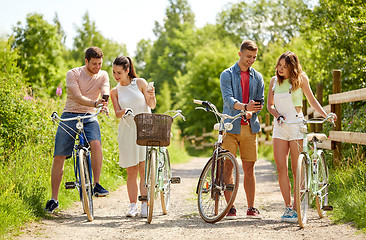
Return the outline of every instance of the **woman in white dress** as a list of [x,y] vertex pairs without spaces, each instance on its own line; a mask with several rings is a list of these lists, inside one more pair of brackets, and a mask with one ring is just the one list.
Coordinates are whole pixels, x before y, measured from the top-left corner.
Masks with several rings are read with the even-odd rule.
[[[146,147],[137,145],[136,142],[136,126],[134,120],[131,118],[122,119],[127,109],[132,109],[133,113],[136,114],[145,112],[149,113],[155,108],[156,104],[155,91],[154,87],[148,90],[148,84],[146,80],[142,78],[138,78],[136,74],[130,57],[120,56],[113,61],[113,75],[118,83],[116,87],[112,89],[110,94],[114,109],[117,118],[121,118],[118,129],[119,159],[119,165],[127,170],[127,188],[130,204],[126,216],[129,217],[135,217],[138,213],[137,201],[138,195],[138,173],[140,176],[140,192],[141,196],[147,196],[147,190],[144,185],[145,171],[145,163]],[[143,201],[141,205],[141,217],[147,217],[147,202]]]

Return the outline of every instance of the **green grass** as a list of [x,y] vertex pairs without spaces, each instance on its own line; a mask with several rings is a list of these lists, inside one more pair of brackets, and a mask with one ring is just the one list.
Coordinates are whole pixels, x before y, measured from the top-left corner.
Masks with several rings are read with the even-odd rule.
[[[43,209],[46,201],[51,197],[50,173],[52,164],[54,139],[57,126],[52,123],[50,116],[53,111],[61,113],[66,99],[44,99],[26,100],[22,98],[27,95],[27,90],[21,87],[12,86],[16,79],[0,79],[2,84],[7,86],[0,94],[0,121],[0,177],[0,238],[6,238],[10,236],[20,234],[21,226],[30,221],[36,221],[45,217]],[[359,147],[352,151],[346,150],[344,155],[350,157],[345,159],[341,167],[330,167],[331,184],[330,193],[330,200],[335,209],[330,217],[337,222],[351,222],[359,229],[366,232],[366,183],[366,171],[363,148]],[[117,139],[118,119],[114,117],[113,110],[110,119],[103,114],[99,118],[102,134],[102,144],[104,159],[101,177],[101,184],[112,191],[125,182],[126,171],[118,166],[119,153]],[[78,201],[77,190],[66,190],[63,186],[65,182],[73,179],[73,166],[71,160],[67,160],[65,164],[64,176],[61,184],[59,197],[61,210],[69,207],[74,201]],[[187,162],[190,156],[184,149],[175,123],[173,125],[173,139],[168,147],[172,163]],[[259,158],[273,159],[272,146],[259,146]],[[212,149],[207,148],[205,152],[195,152],[195,155],[204,156],[210,156]],[[327,156],[328,164],[331,160],[331,156]]]
[[[329,202],[334,208],[333,212],[328,212],[328,214],[333,221],[339,223],[350,223],[362,232],[366,233],[366,166],[363,153],[362,153],[357,146],[352,152],[345,152],[343,156],[350,156],[348,157],[344,157],[341,167],[333,166],[331,151],[326,150],[326,158],[329,168],[329,178],[330,183],[329,192]],[[272,146],[261,146],[259,149],[259,156],[271,160],[274,164]],[[289,173],[290,179],[292,182],[291,164],[289,160]],[[313,202],[312,207],[316,206]]]
[[351,223],[356,227],[365,233],[366,233],[366,165],[363,156],[353,155],[352,163],[347,163],[348,158],[344,158],[344,164],[338,168],[333,168],[330,174],[330,201],[334,208],[332,215],[333,220],[340,223]]
[[[61,113],[65,103],[65,99],[49,99],[43,100],[38,99],[24,103],[24,100],[19,100],[29,116],[30,125],[23,126],[24,137],[24,141],[17,140],[11,147],[2,147],[0,150],[4,153],[0,160],[0,204],[0,239],[18,235],[21,234],[21,226],[30,221],[36,221],[46,216],[43,210],[46,202],[51,196],[51,190],[50,175],[53,158],[54,137],[58,126],[52,122],[50,116],[53,111]],[[109,118],[103,114],[98,117],[102,134],[103,164],[100,183],[110,191],[116,190],[121,185],[125,183],[126,175],[126,171],[118,166],[119,156],[117,137],[118,125],[119,121],[112,112]],[[66,190],[63,186],[66,181],[70,181],[74,180],[73,163],[72,159],[65,160],[64,174],[60,189],[59,197],[60,209],[66,209],[74,202],[80,200],[76,190]],[[169,147],[169,151],[172,163],[188,162],[189,156],[182,146],[178,131],[173,129],[174,137]],[[19,101],[10,101],[11,105]],[[2,137],[1,141],[5,141]]]

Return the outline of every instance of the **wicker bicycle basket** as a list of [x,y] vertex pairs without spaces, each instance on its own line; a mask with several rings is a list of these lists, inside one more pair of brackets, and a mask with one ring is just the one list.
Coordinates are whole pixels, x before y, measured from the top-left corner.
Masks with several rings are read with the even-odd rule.
[[136,124],[137,132],[137,137],[136,144],[144,146],[170,146],[170,139],[171,125],[173,121],[172,117],[168,115],[162,114],[141,113],[134,116],[134,120]]

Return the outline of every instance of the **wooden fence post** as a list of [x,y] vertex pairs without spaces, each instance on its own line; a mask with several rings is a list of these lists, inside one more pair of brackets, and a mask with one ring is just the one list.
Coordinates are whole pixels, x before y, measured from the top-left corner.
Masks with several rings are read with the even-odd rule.
[[[316,97],[321,106],[323,106],[323,85],[321,84],[317,84],[316,89]],[[323,128],[322,129],[322,124],[316,124],[315,127],[315,132],[317,133],[321,132]]]
[[[340,164],[341,158],[341,151],[342,149],[341,142],[337,142],[333,141],[331,143],[331,147],[333,151],[333,164],[338,165]],[[341,70],[333,70],[333,94],[340,93],[342,92],[341,87]],[[341,117],[342,119],[341,110],[341,104],[331,104],[331,112],[335,113],[337,116],[336,127],[335,125],[334,131],[341,131]]]

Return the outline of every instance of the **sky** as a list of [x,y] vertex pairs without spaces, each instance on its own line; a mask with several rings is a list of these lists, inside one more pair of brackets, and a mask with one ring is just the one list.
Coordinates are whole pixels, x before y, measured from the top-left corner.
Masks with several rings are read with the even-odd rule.
[[[52,24],[56,13],[63,29],[66,33],[66,46],[71,48],[76,32],[76,27],[81,27],[83,17],[87,11],[91,20],[95,22],[98,31],[100,31],[104,37],[118,42],[126,44],[129,54],[133,56],[135,54],[136,44],[142,39],[148,39],[155,40],[153,30],[155,21],[162,23],[165,16],[165,11],[169,4],[168,0],[106,0],[102,1],[92,0],[21,0],[0,0],[0,37],[8,37],[12,32],[13,27],[20,21],[25,27],[26,17],[28,13],[37,13],[42,14],[45,20]],[[234,2],[234,0],[188,0],[195,17],[197,27],[202,27],[208,23],[214,24],[216,19],[217,13],[221,12],[229,2]]]

